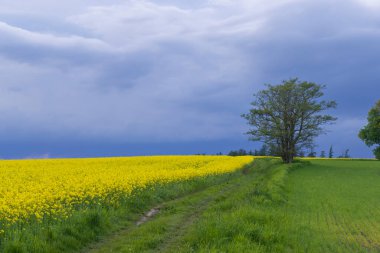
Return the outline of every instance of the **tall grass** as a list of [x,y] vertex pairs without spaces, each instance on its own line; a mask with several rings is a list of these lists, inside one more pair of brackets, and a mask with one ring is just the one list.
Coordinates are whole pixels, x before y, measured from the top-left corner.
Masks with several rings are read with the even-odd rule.
[[206,211],[201,218],[189,231],[180,244],[181,246],[178,252],[267,252],[267,250],[279,250],[281,253],[281,248],[277,244],[281,239],[276,232],[276,227],[277,219],[271,212],[286,202],[284,191],[286,180],[288,174],[289,166],[281,164],[279,160],[255,160],[255,166],[248,176],[242,179],[239,191],[235,192],[228,198],[222,199]]

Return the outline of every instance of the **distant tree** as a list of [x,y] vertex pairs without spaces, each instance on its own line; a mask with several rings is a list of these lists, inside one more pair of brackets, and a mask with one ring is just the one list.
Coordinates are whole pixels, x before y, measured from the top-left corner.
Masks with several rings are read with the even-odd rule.
[[238,154],[238,152],[236,151],[230,151],[228,154],[228,156],[237,156]]
[[266,144],[263,144],[260,150],[259,151],[259,155],[262,156],[267,156],[268,154],[268,148]]
[[322,150],[320,156],[321,158],[325,158],[326,156],[325,152],[326,151]]
[[246,156],[247,155],[247,151],[243,149],[239,149],[238,154],[240,156]]
[[373,151],[376,157],[376,158],[380,160],[380,99],[373,108],[369,111],[367,119],[368,123],[365,127],[360,130],[359,134],[359,138],[363,140],[367,146],[372,147],[370,146],[375,146],[375,148]]
[[300,150],[298,155],[300,156],[298,157],[305,157],[305,152],[302,150]]
[[233,150],[228,153],[229,156],[244,156],[248,155],[248,152],[247,151],[243,149],[238,149],[240,150]]
[[379,146],[375,149],[373,150],[375,151],[373,151],[375,155],[375,156],[379,161],[380,159],[380,146]]
[[297,153],[297,149],[301,149],[305,147],[309,147],[313,144],[314,138],[323,133],[322,125],[333,122],[337,119],[329,115],[324,115],[320,113],[326,110],[337,106],[335,101],[330,101],[320,100],[323,95],[322,90],[326,87],[310,82],[300,81],[297,78],[284,81],[278,85],[266,85],[267,89],[260,91],[254,95],[255,99],[251,104],[253,107],[248,114],[242,114],[252,128],[246,133],[250,135],[250,140],[259,141],[279,147],[281,159],[286,163],[291,163],[294,157]]
[[313,148],[310,148],[310,153],[309,151],[308,157],[316,157],[316,153]]
[[280,154],[280,150],[278,146],[276,145],[270,144],[269,146],[268,155],[271,156],[279,156]]
[[333,152],[333,147],[331,144],[329,151],[329,158],[333,158],[334,150]]
[[346,149],[344,153],[344,158],[350,158],[349,151],[349,149]]

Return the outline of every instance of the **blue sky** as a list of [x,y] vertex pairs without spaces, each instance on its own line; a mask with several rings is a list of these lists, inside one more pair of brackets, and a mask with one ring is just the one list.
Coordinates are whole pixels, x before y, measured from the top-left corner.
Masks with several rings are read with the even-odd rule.
[[356,137],[359,130],[365,123],[367,111],[380,99],[380,2],[376,0],[324,0],[318,1],[292,0],[260,1],[256,0],[162,1],[76,1],[70,0],[58,2],[43,0],[20,1],[0,0],[0,157],[7,158],[42,157],[63,157],[209,153],[224,152],[239,148],[255,148],[260,145],[248,141],[244,133],[249,128],[239,114],[248,112],[253,93],[263,88],[264,83],[276,84],[291,77],[327,85],[326,98],[337,100],[338,108],[331,113],[339,118],[336,124],[328,127],[329,133],[317,139],[317,151],[326,150],[333,144],[337,156],[348,148],[354,157],[371,157],[371,150]]

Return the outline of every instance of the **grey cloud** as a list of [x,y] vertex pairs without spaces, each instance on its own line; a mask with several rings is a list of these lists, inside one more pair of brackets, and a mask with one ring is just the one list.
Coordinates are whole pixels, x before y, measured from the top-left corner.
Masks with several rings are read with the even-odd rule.
[[87,63],[96,62],[103,57],[110,57],[118,51],[115,49],[98,39],[81,37],[76,35],[66,36],[57,36],[55,35],[29,31],[18,27],[11,26],[3,22],[0,22],[0,31],[2,35],[2,39],[0,42],[0,55],[13,59],[26,62],[39,63],[37,62],[54,63],[66,62]]
[[[238,116],[248,110],[252,93],[261,88],[263,83],[278,83],[283,79],[294,76],[328,85],[327,96],[338,100],[340,108],[336,113],[349,124],[332,127],[332,135],[336,134],[356,144],[354,133],[365,117],[366,111],[379,92],[378,79],[379,59],[379,18],[369,7],[375,3],[368,0],[356,1],[273,1],[269,2],[241,0],[237,1],[222,0],[184,4],[172,0],[164,2],[140,1],[114,2],[110,4],[98,0],[93,6],[82,4],[78,11],[66,6],[59,14],[57,23],[68,23],[76,29],[61,27],[53,34],[30,27],[20,28],[1,22],[0,60],[2,80],[0,110],[3,124],[1,132],[25,137],[34,133],[38,136],[46,135],[77,136],[90,139],[141,141],[173,141],[239,138],[246,128],[245,122]],[[358,99],[358,87],[363,99]],[[358,119],[358,123],[352,124],[352,119]],[[338,131],[342,128],[346,129],[344,134]],[[321,138],[321,142],[326,144],[328,140]],[[14,8],[14,4],[8,3],[9,8]],[[37,1],[42,6],[45,1]]]

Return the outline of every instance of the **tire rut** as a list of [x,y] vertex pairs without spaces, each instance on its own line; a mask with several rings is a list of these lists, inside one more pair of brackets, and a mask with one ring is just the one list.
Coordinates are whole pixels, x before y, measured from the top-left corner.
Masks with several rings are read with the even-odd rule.
[[239,186],[240,184],[236,183],[235,184],[231,184],[228,188],[224,188],[216,194],[208,197],[197,203],[195,207],[193,212],[185,214],[182,222],[170,230],[168,231],[168,235],[172,237],[169,238],[160,245],[156,252],[164,253],[165,252],[175,252],[174,246],[177,241],[183,237],[186,233],[188,228],[195,223],[202,213],[208,208],[210,203],[214,201],[219,197],[223,196],[224,193],[229,192],[234,188]]
[[[185,213],[179,224],[169,229],[166,236],[168,239],[158,246],[156,250],[158,252],[164,252],[170,249],[174,242],[185,234],[186,230],[208,206],[209,203],[221,196],[227,191],[230,191],[231,189],[240,185],[238,182],[233,182],[240,178],[235,178],[230,181],[224,182],[191,192],[174,199],[161,203],[150,210],[133,223],[134,225],[129,226],[116,232],[112,235],[105,238],[91,245],[80,251],[82,253],[95,253],[100,251],[105,246],[112,243],[112,242],[124,237],[152,220],[154,220],[156,215],[160,213],[164,213],[164,209],[176,202],[179,202],[192,197],[203,194],[213,188],[217,189],[215,194],[206,194],[207,197],[196,203],[192,207],[190,204],[190,210]],[[217,188],[222,187],[221,191]],[[194,209],[194,212],[190,211]]]

